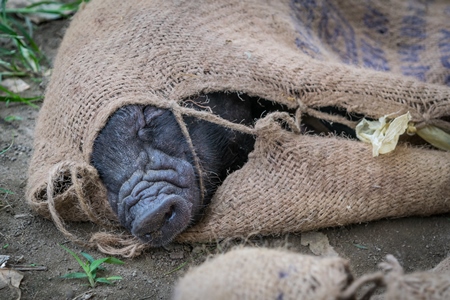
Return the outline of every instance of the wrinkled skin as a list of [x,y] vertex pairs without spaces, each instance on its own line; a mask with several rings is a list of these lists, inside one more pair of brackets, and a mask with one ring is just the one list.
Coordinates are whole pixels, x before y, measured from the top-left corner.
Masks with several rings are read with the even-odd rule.
[[[154,247],[166,245],[177,235],[201,217],[203,209],[210,201],[217,188],[229,173],[241,167],[246,161],[249,153],[253,148],[255,140],[253,136],[233,131],[209,122],[190,117],[183,117],[200,163],[206,193],[202,201],[199,183],[199,174],[194,162],[193,155],[172,112],[151,106],[130,105],[121,108],[112,115],[94,142],[92,163],[97,169],[101,179],[107,189],[109,203],[118,216],[120,223],[138,238]],[[213,93],[186,100],[185,104],[196,109],[207,109],[229,121],[249,125],[266,113],[277,110],[286,110],[286,108],[268,101],[237,94]],[[307,132],[319,132],[352,133],[350,129],[340,125],[306,117],[302,120],[308,124],[304,125],[303,130]],[[342,113],[334,108],[324,108],[328,113]]]
[[[108,200],[119,218],[121,224],[141,240],[155,247],[168,244],[173,238],[200,217],[204,206],[208,204],[219,184],[223,181],[227,174],[241,167],[247,159],[248,153],[253,149],[254,137],[236,132],[208,122],[190,117],[184,117],[193,144],[201,165],[206,194],[202,203],[200,192],[198,173],[195,167],[193,155],[172,112],[151,106],[130,105],[121,108],[112,115],[94,142],[92,161],[107,189]],[[257,101],[244,100],[236,94],[223,94],[215,93],[185,102],[191,107],[203,109],[207,106],[216,114],[227,120],[244,124],[252,124],[255,117],[259,117],[262,110],[251,108]]]

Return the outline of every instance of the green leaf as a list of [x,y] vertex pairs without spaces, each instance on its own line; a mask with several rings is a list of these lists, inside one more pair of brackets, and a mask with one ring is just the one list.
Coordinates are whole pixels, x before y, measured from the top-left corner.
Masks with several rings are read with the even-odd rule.
[[119,259],[112,257],[108,257],[106,261],[105,259],[105,263],[112,264],[116,264],[121,265],[125,263]]
[[183,268],[187,263],[188,262],[183,262],[183,263],[179,265],[179,266],[172,270],[164,274],[164,276],[166,276],[179,270]]
[[101,258],[103,259],[99,259],[94,261],[90,264],[90,271],[92,272],[96,271],[97,268],[109,258]]
[[6,4],[7,0],[2,0],[1,3],[1,10],[2,14],[1,16],[4,22],[6,19]]
[[11,36],[12,37],[16,37],[18,36],[16,32],[9,26],[5,23],[0,23],[0,32],[4,32],[6,34]]
[[9,194],[13,195],[15,193],[11,191],[3,188],[0,188],[0,193]]
[[[91,265],[95,260],[92,256],[85,252],[81,252],[82,255],[88,260]],[[91,272],[94,277],[96,276],[96,270],[92,270],[92,269],[91,267]],[[105,270],[105,268],[101,266],[98,266],[97,269],[100,270]]]
[[[9,56],[14,54],[15,52],[15,50],[8,49],[6,48],[0,47],[0,54],[3,56]],[[3,64],[7,64],[7,63],[3,61]]]
[[111,282],[106,278],[96,278],[95,281],[97,282],[109,284],[113,284],[113,282]]
[[78,256],[77,254],[76,254],[72,251],[66,247],[60,244],[60,246],[74,257],[77,261],[81,267],[82,267],[86,274],[90,274],[89,264],[88,263],[84,263]]
[[28,26],[28,30],[21,25],[21,23],[13,19],[11,19],[11,20],[13,24],[18,30],[20,33],[20,38],[25,40],[25,41],[29,43],[31,49],[38,54],[41,54],[39,47],[34,41],[31,36],[31,32],[32,33],[30,28],[31,24]]
[[33,107],[37,108],[39,107],[30,102],[40,100],[42,100],[43,96],[24,98],[17,94],[10,91],[2,86],[0,86],[0,91],[5,93],[8,95],[6,96],[0,96],[0,101],[11,102],[20,102],[25,103]]
[[67,279],[80,278],[86,278],[89,276],[86,273],[78,272],[74,273],[69,273],[62,276],[60,277],[63,278]]
[[22,118],[18,116],[10,115],[8,116],[7,116],[3,119],[7,122],[10,122],[18,120],[18,121],[22,120]]
[[369,248],[365,246],[360,244],[353,244],[354,246],[360,249],[366,250]]
[[38,59],[36,54],[28,47],[22,43],[17,42],[17,46],[22,57],[22,62],[32,70],[33,72],[38,73],[40,70],[39,59]]
[[82,251],[81,254],[82,255],[91,263],[94,262],[94,258],[90,255],[87,253]]
[[[31,14],[38,13],[54,14],[63,17],[67,17],[67,14],[71,13],[76,10],[78,10],[79,5],[84,1],[78,0],[65,4],[66,3],[61,3],[57,1],[43,1],[34,3],[24,8],[12,8],[5,10],[9,13]],[[42,7],[42,5],[47,5],[52,3],[53,7],[49,8],[45,7],[46,6]]]
[[124,279],[120,276],[111,276],[106,278],[108,280],[120,280]]
[[13,146],[14,142],[14,138],[13,138],[9,146],[3,150],[1,152],[0,150],[0,155],[6,152]]

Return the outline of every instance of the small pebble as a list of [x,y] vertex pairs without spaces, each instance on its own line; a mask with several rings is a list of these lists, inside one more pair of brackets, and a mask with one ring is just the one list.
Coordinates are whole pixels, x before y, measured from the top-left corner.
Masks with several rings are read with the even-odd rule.
[[199,246],[197,246],[193,248],[192,253],[193,254],[201,254],[203,251],[203,247]]
[[182,251],[174,251],[176,252],[171,252],[169,255],[170,258],[173,259],[183,259],[184,257],[184,252]]
[[66,299],[69,300],[73,299],[75,296],[75,292],[71,289],[67,291],[66,292]]

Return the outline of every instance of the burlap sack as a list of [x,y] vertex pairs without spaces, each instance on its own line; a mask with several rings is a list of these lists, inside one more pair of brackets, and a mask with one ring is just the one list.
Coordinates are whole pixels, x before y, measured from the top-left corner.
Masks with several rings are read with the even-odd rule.
[[434,268],[430,271],[440,274],[438,273],[445,273],[450,274],[450,256],[448,257],[442,261]]
[[[392,255],[387,255],[386,262],[379,264],[385,273],[379,272],[364,275],[353,281],[353,276],[349,270],[348,262],[338,257],[323,258],[293,253],[282,250],[245,248],[230,251],[188,271],[178,282],[175,287],[172,299],[176,300],[189,299],[314,299],[355,299],[358,293],[359,299],[408,300],[420,299],[439,300],[450,299],[450,274],[449,270],[415,272],[410,274],[405,274],[399,263]],[[381,295],[373,295],[377,288],[385,288],[385,292]]]
[[[116,224],[97,173],[90,163],[93,141],[110,116],[117,108],[129,104],[149,104],[171,109],[184,129],[181,115],[192,115],[258,136],[256,146],[244,168],[230,175],[216,194],[204,220],[181,236],[179,241],[204,241],[253,233],[276,234],[372,220],[389,216],[426,215],[450,211],[450,153],[402,145],[393,153],[372,159],[369,145],[336,137],[316,137],[299,134],[296,129],[303,114],[355,126],[343,117],[333,116],[319,111],[320,107],[334,106],[372,118],[409,111],[417,127],[433,125],[449,131],[450,101],[449,5],[444,2],[384,1],[261,1],[255,0],[237,1],[100,1],[92,0],[76,14],[64,38],[56,59],[53,74],[37,124],[33,156],[30,167],[26,199],[38,213],[51,218],[66,235],[63,220],[90,220],[108,227]],[[291,125],[292,132],[284,131],[271,115],[253,128],[227,122],[204,112],[193,111],[179,105],[181,100],[193,95],[215,91],[240,92],[278,102],[297,110],[297,118],[277,115]],[[122,255],[137,255],[144,246],[119,236],[108,235],[109,246],[125,245],[134,249]],[[103,251],[118,253],[106,247],[104,235],[88,245],[98,244]]]
[[449,258],[446,259],[433,269],[429,271],[416,272],[409,274],[405,274],[402,268],[396,259],[392,256],[388,255],[385,262],[379,265],[388,272],[384,277],[384,283],[387,287],[383,298],[387,300],[391,299],[402,300],[416,299],[437,300],[450,299],[450,269],[448,268]]
[[244,248],[226,253],[204,263],[198,267],[190,270],[176,285],[173,295],[173,300],[192,299],[279,299],[337,299],[348,286],[352,280],[347,261],[341,258],[322,258],[304,255],[278,250]]

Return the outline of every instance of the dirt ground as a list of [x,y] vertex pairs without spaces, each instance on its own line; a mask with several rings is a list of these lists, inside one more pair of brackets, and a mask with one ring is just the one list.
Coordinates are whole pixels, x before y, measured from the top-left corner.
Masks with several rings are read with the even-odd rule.
[[[69,272],[81,271],[76,261],[57,244],[62,244],[77,252],[83,249],[65,239],[52,222],[35,215],[26,204],[24,194],[27,178],[27,170],[32,151],[34,129],[39,110],[25,105],[6,105],[0,102],[0,150],[7,148],[13,142],[12,147],[0,157],[0,188],[9,189],[13,194],[0,193],[0,255],[10,255],[9,263],[19,265],[45,266],[47,271],[22,271],[24,277],[20,286],[23,299],[169,299],[175,282],[181,276],[191,267],[199,264],[212,255],[225,251],[230,246],[221,244],[205,245],[188,245],[174,244],[162,249],[154,249],[135,259],[125,259],[125,266],[107,265],[107,275],[120,275],[124,279],[110,286],[101,284],[94,289],[87,286],[83,280],[64,280],[59,277]],[[387,254],[393,254],[404,267],[407,272],[432,268],[439,262],[450,254],[450,214],[422,218],[416,217],[386,220],[336,228],[320,230],[328,237],[330,244],[339,255],[350,260],[352,270],[356,276],[377,270],[377,264],[381,262]],[[54,57],[68,21],[55,21],[38,26],[36,40],[51,61]],[[297,252],[311,254],[310,248],[302,245],[300,233],[277,237],[264,237],[246,242],[256,246],[281,247]],[[16,291],[6,288],[0,289],[0,299],[16,299]],[[34,83],[29,94],[42,94],[46,80],[41,83]],[[12,115],[22,119],[6,123],[3,119]],[[96,258],[105,257],[101,253],[91,250],[86,251]],[[90,227],[89,223],[80,226]]]

